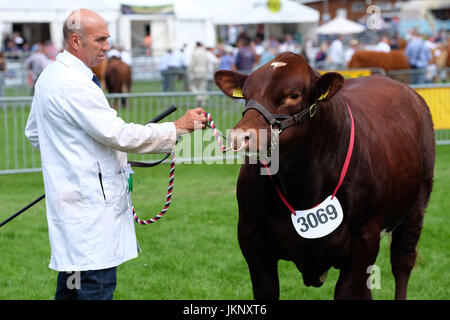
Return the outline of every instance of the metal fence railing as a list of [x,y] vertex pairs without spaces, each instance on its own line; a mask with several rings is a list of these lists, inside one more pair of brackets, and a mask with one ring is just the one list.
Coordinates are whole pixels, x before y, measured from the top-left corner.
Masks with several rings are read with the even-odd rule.
[[[0,98],[0,174],[39,171],[41,166],[39,151],[33,148],[26,137],[24,131],[33,97],[12,97]],[[176,105],[178,110],[163,121],[173,121],[180,117],[189,109],[198,106],[196,99],[197,95],[190,92],[168,92],[166,93],[129,94],[107,94],[106,96],[111,105],[115,105],[119,116],[127,122],[144,124],[171,105]],[[435,135],[437,144],[450,144],[450,83],[441,85],[419,85],[413,87],[427,102],[431,110],[435,127]],[[177,161],[189,163],[203,161],[226,160],[217,147],[212,134],[212,130],[202,131],[200,147],[193,136],[196,132],[184,137],[182,142],[176,146],[182,149],[177,154]],[[243,107],[243,100],[232,100],[220,92],[204,92],[207,97],[205,110],[213,115],[216,126],[226,134],[226,130],[231,128],[240,120]],[[129,154],[129,160],[138,161],[152,161],[162,157],[159,155],[143,155]],[[211,152],[214,145],[216,151]]]
[[[0,97],[0,174],[39,171],[41,167],[40,152],[31,145],[23,132],[25,128],[33,97],[12,97],[4,98]],[[169,93],[127,94],[106,94],[111,106],[115,105],[119,116],[127,122],[144,124],[172,105],[176,105],[179,109],[162,121],[173,121],[182,116],[187,110],[198,106],[196,99],[197,95],[190,92],[171,92]],[[235,125],[240,118],[243,110],[243,101],[231,99],[220,92],[206,92],[207,100],[204,109],[213,115],[216,126],[224,132]],[[200,137],[202,145],[192,146],[198,150],[191,149],[190,142],[194,140],[193,134],[184,137],[177,147],[183,149],[178,153],[182,156],[177,158],[178,162],[187,162],[210,161],[217,159],[223,159],[227,157],[220,153],[218,148],[209,153],[203,152],[210,145],[217,146],[212,135],[212,130],[204,130],[204,135]],[[130,154],[128,158],[134,161],[153,161],[161,158],[161,155],[138,154]]]

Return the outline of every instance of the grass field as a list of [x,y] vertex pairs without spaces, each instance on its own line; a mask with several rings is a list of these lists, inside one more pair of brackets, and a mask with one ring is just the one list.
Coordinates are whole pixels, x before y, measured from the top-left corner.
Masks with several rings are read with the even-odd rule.
[[[137,259],[126,262],[118,268],[118,283],[114,299],[206,299],[252,299],[251,285],[247,266],[239,248],[236,235],[237,207],[235,188],[239,165],[180,164],[176,166],[173,202],[168,212],[160,222],[147,226],[135,226],[142,252]],[[48,268],[50,253],[44,203],[43,201],[0,229],[0,299],[52,299],[55,291],[57,273]],[[449,242],[450,233],[447,224],[450,207],[450,146],[438,146],[435,173],[434,190],[426,214],[422,236],[418,245],[419,256],[411,277],[408,293],[408,299],[450,299],[450,281],[446,272],[450,271]],[[162,165],[152,169],[136,169],[133,203],[141,217],[149,217],[159,212],[164,201],[168,179],[168,165]],[[41,173],[0,175],[0,220],[4,219],[43,193],[43,185]],[[279,266],[281,299],[332,299],[338,271],[331,268],[326,282],[322,288],[306,288],[302,282],[301,275],[292,263],[280,260]],[[389,261],[389,237],[384,237],[376,264],[381,268],[381,289],[372,290],[375,299],[392,299],[394,295],[394,282]]]

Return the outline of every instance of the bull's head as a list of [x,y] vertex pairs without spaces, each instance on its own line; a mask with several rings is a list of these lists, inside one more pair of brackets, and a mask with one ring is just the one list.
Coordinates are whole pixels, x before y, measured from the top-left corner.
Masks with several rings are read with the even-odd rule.
[[[344,79],[340,74],[331,72],[322,76],[310,67],[303,58],[290,52],[281,54],[249,75],[231,71],[217,71],[214,78],[217,85],[229,97],[237,99],[246,99],[246,109],[242,118],[233,129],[230,134],[230,141],[236,149],[246,148],[247,151],[253,144],[259,152],[262,146],[270,146],[274,134],[282,129],[283,133],[279,135],[279,144],[281,149],[295,139],[301,138],[302,134],[299,122],[314,115],[315,103],[323,104],[330,100],[342,86]],[[263,131],[268,132],[264,136],[260,135]]]

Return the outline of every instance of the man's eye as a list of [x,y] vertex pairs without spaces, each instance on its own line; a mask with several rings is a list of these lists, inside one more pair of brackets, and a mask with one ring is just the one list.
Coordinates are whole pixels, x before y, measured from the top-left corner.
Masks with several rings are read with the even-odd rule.
[[296,93],[292,93],[294,94],[291,94],[290,98],[293,99],[297,99],[299,96],[300,95]]

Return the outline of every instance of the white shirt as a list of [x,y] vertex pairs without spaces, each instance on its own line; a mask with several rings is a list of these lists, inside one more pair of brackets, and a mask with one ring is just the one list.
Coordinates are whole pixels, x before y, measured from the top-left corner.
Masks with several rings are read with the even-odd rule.
[[391,50],[390,45],[382,41],[378,43],[375,48],[375,51],[382,52],[390,52]]
[[125,170],[128,166],[125,152],[144,153],[163,153],[171,151],[174,147],[176,139],[176,130],[173,123],[152,124],[144,126],[130,123],[125,123],[109,105],[102,91],[92,80],[93,73],[83,62],[65,50],[57,56],[56,60],[43,71],[36,84],[35,94],[25,132],[32,145],[40,149],[46,198],[46,208],[51,251],[50,268],[59,271],[79,271],[103,269],[113,267],[137,256],[137,244],[132,213],[130,206],[130,195],[127,191],[127,175]]
[[344,63],[344,50],[342,42],[338,39],[335,39],[331,44],[329,52],[329,56],[332,62],[339,64]]

